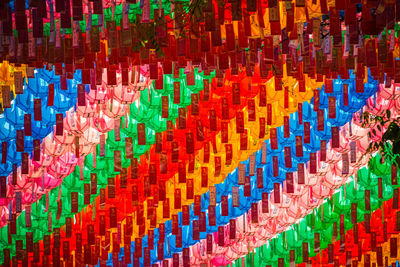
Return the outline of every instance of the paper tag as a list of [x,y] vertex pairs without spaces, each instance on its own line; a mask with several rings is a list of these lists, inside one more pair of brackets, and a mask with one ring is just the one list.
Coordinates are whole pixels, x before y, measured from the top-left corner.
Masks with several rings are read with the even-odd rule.
[[207,234],[206,241],[206,250],[207,254],[212,254],[213,240],[213,236],[211,234]]
[[288,173],[290,172],[286,173],[286,189],[287,193],[292,194],[294,193],[294,186],[293,173]]
[[24,131],[22,130],[16,130],[16,141],[17,139],[16,146],[16,151],[19,152],[24,152]]
[[162,118],[168,118],[169,116],[169,100],[168,96],[162,96]]
[[232,206],[235,207],[239,207],[239,187],[235,186],[233,186],[232,189]]
[[232,88],[232,105],[240,105],[240,83],[233,83]]
[[195,195],[194,198],[194,215],[196,216],[200,216],[201,210],[201,196],[199,195]]
[[108,187],[107,185],[108,193],[107,191],[108,195],[109,200],[110,199],[114,199],[115,197],[115,178],[108,178]]
[[250,177],[248,176],[245,177],[244,190],[243,188],[244,193],[244,197],[251,197],[251,186]]
[[261,168],[257,168],[257,187],[258,189],[262,189],[263,187],[263,169]]
[[329,104],[329,118],[336,118],[336,98],[334,97],[330,97],[328,98]]
[[265,119],[264,117],[260,117],[259,120],[259,139],[264,139],[265,135],[265,130],[266,124]]
[[240,185],[244,185],[245,183],[245,167],[246,165],[241,163],[239,164],[238,179],[238,184]]
[[187,205],[183,205],[182,208],[182,225],[189,225],[190,223],[190,219],[189,206]]
[[277,129],[275,128],[271,128],[270,131],[270,137],[271,145],[271,149],[278,149],[277,131]]
[[285,167],[286,168],[292,168],[292,162],[291,151],[291,147],[285,147],[284,150]]
[[303,146],[302,141],[303,143],[303,137],[301,136],[296,136],[295,138],[296,142],[295,140],[296,152],[296,157],[303,157]]
[[2,88],[2,94],[3,108],[11,108],[11,95],[10,86],[8,85],[3,85]]
[[221,196],[221,216],[229,216],[229,206],[228,197],[226,196]]
[[201,167],[201,187],[204,188],[208,187],[208,167]]
[[186,199],[193,199],[194,197],[194,192],[193,179],[187,179],[186,182],[186,189],[187,187],[186,192],[187,192],[186,195]]
[[332,137],[331,142],[331,147],[334,148],[339,148],[340,144],[339,146],[339,127],[331,127],[331,133]]
[[71,213],[77,213],[78,211],[78,192],[71,192]]
[[305,184],[305,180],[304,165],[303,163],[298,163],[297,168],[298,185],[299,184]]
[[274,199],[275,203],[281,203],[280,190],[280,184],[278,183],[274,183],[273,189],[274,191]]
[[317,111],[317,131],[324,131],[324,109],[321,109]]
[[236,115],[236,132],[239,133],[244,133],[244,117],[243,112],[237,112]]
[[214,186],[210,186],[209,189],[209,206],[216,206],[216,187]]
[[21,71],[16,71],[13,73],[14,77],[14,85],[15,93],[18,94],[23,94],[23,92],[24,80],[23,75]]
[[343,104],[344,106],[348,106],[349,104],[349,99],[348,84],[343,84]]
[[41,101],[41,100],[42,99],[34,99],[34,120],[37,121],[41,121],[42,119]]
[[236,239],[236,220],[234,219],[230,219],[229,222],[229,237],[232,241],[232,239]]
[[199,98],[198,94],[192,94],[191,97],[191,104],[192,102],[191,109],[191,114],[194,115],[199,115]]
[[215,207],[213,206],[208,206],[208,225],[211,226],[216,226],[216,216]]
[[273,177],[278,177],[279,175],[279,168],[278,157],[276,156],[274,156],[272,157],[273,161]]
[[348,153],[343,153],[342,156],[342,175],[348,175],[349,173],[349,158]]
[[302,103],[298,103],[298,119],[299,125],[302,125],[303,123],[303,114],[302,116],[303,112],[303,107]]
[[310,137],[311,133],[310,124],[309,122],[304,122],[304,143],[309,144],[310,144],[311,140],[310,141],[311,137],[311,135]]
[[310,158],[310,171],[309,169],[310,174],[316,174],[317,170],[316,154],[317,153],[311,153],[309,154]]
[[200,232],[206,232],[206,214],[205,212],[201,212],[199,218],[199,228]]
[[267,125],[270,125],[268,126],[272,125],[272,106],[271,104],[267,104]]

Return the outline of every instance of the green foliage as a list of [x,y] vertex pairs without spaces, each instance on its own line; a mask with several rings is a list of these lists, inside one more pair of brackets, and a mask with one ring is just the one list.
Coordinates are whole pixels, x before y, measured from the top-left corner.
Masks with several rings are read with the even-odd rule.
[[[396,159],[396,163],[400,168],[400,117],[392,120],[390,110],[386,110],[386,112],[381,116],[373,116],[368,112],[363,112],[363,121],[362,125],[364,126],[371,123],[375,123],[376,127],[378,131],[382,131],[382,129],[386,128],[386,130],[382,136],[381,140],[379,141],[370,142],[369,146],[365,154],[371,153],[374,151],[379,151],[384,158],[388,150]],[[367,135],[371,138],[377,135],[375,128],[372,129],[372,135],[370,131]]]

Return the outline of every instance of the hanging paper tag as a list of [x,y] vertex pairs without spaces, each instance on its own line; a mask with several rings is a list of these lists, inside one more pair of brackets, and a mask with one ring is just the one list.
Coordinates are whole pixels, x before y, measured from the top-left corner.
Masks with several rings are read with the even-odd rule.
[[100,136],[100,157],[104,157],[105,155],[105,136],[106,135],[102,134]]
[[30,167],[29,160],[29,154],[27,153],[22,153],[21,156],[21,174],[29,174],[29,165]]
[[302,141],[303,143],[303,137],[301,136],[296,136],[295,138],[296,142],[295,140],[296,152],[296,157],[303,157],[303,146]]
[[2,142],[2,158],[1,163],[4,164],[7,162],[7,142]]
[[267,152],[267,143],[264,142],[262,145],[262,153],[261,160],[261,164],[266,164]]
[[174,99],[173,103],[175,104],[179,104],[180,102],[180,82],[174,82],[173,86],[174,92]]
[[285,166],[285,168],[292,168],[292,162],[291,151],[291,147],[285,147],[284,150]]
[[330,97],[328,98],[329,100],[329,118],[333,118],[332,119],[336,118],[336,98],[334,97]]
[[229,206],[228,197],[226,196],[221,196],[221,216],[229,216]]
[[138,123],[137,126],[138,143],[138,145],[146,145],[146,135],[145,124],[143,123]]
[[304,122],[304,143],[309,144],[310,144],[311,140],[310,140],[311,138],[310,134],[311,136],[310,122]]
[[[27,228],[30,228],[32,226],[31,219],[31,206],[26,206],[25,209],[25,224]],[[3,192],[3,185],[2,188],[1,192]],[[1,180],[3,180],[2,178]]]
[[290,172],[286,173],[286,189],[287,193],[291,194],[294,193],[294,186],[293,173],[288,173]]
[[16,94],[23,94],[24,79],[21,71],[16,71],[12,74],[14,74],[14,89]]
[[41,103],[41,99],[34,99],[34,120],[37,121],[41,121],[42,119]]
[[208,209],[208,225],[211,226],[216,226],[216,216],[215,207],[213,206],[209,206]]
[[278,177],[279,175],[279,167],[278,158],[277,156],[273,156],[273,177]]
[[198,94],[192,94],[191,97],[191,104],[192,102],[191,109],[191,114],[197,116],[195,115],[199,115],[199,98]]
[[236,239],[236,220],[234,219],[230,219],[229,222],[229,237],[232,241],[232,239]]
[[317,170],[317,164],[316,157],[316,153],[312,153],[308,154],[310,155],[310,171],[309,169],[310,174],[316,174]]
[[193,199],[194,197],[194,192],[193,179],[187,179],[186,182],[186,199]]
[[244,193],[244,197],[251,197],[251,185],[250,178],[251,177],[247,176],[245,178],[244,190],[243,188]]
[[206,241],[206,248],[207,246],[206,250],[207,254],[212,254],[213,238],[214,237],[210,234],[207,234]]
[[201,187],[206,188],[204,187],[208,187],[208,167],[201,167]]
[[169,100],[168,96],[162,96],[162,118],[168,118],[169,116]]
[[249,160],[249,174],[250,176],[254,176],[255,174],[256,159],[256,155],[255,154],[251,154],[253,155],[250,155]]
[[277,131],[277,129],[275,128],[271,128],[270,131],[271,148],[272,149],[278,149]]
[[78,192],[71,192],[71,213],[77,213],[78,211]]
[[3,85],[2,88],[2,96],[3,104],[3,108],[11,108],[11,95],[10,86],[8,85]]
[[189,206],[187,205],[183,205],[182,208],[182,225],[189,225],[190,223],[190,219]]
[[339,127],[331,127],[331,136],[332,134],[331,147],[334,148],[339,148]]
[[201,212],[199,218],[199,228],[200,232],[206,232],[206,214],[205,212]]
[[300,126],[301,125],[303,124],[303,114],[302,116],[303,112],[302,111],[303,107],[302,103],[298,103],[298,118],[299,116],[298,120]]
[[289,138],[290,136],[290,131],[289,120],[289,116],[285,116],[284,119],[284,138]]
[[267,125],[272,125],[272,106],[271,104],[267,104]]
[[245,181],[245,166],[247,165],[239,163],[241,164],[239,164],[238,179],[238,184],[240,185],[244,185]]
[[111,177],[112,178],[108,178],[108,187],[107,185],[108,193],[107,191],[108,195],[108,198],[113,199],[115,198],[115,178]]
[[264,117],[260,117],[259,120],[259,139],[264,139],[265,135],[265,130],[266,124],[265,119]]
[[233,186],[232,189],[232,206],[235,207],[239,207],[239,187],[235,186]]
[[274,199],[275,203],[281,203],[280,190],[280,183],[274,183],[273,189],[274,191]]
[[257,188],[259,189],[263,188],[263,168],[257,168]]
[[324,131],[324,109],[321,109],[317,111],[317,131]]
[[200,216],[201,210],[201,196],[199,195],[195,195],[194,198],[194,215],[196,216]]
[[19,152],[24,152],[24,131],[22,130],[17,130],[16,133],[16,137],[17,141],[16,146],[16,151]]
[[298,180],[298,184],[305,184],[305,175],[304,164],[302,163],[298,163],[297,168],[297,174]]
[[348,153],[343,153],[342,156],[342,175],[348,175],[349,173],[349,160]]
[[255,100],[253,99],[249,99],[248,102],[248,121],[256,121],[256,117]]
[[214,186],[210,186],[209,189],[209,206],[216,206],[216,187]]

